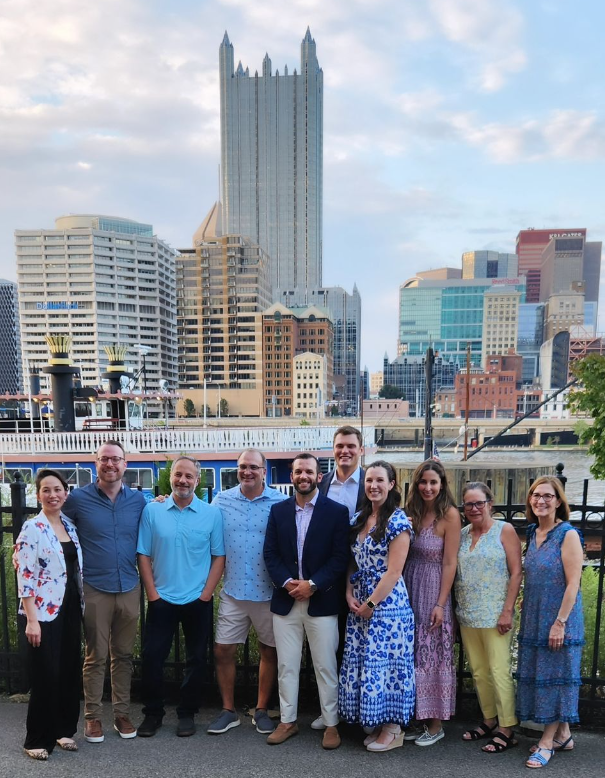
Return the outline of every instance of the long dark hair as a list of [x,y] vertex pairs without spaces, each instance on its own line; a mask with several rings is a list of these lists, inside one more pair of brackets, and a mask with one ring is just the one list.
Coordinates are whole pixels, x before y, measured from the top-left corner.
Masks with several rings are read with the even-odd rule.
[[413,529],[416,534],[420,531],[423,517],[426,509],[426,504],[418,490],[418,485],[424,473],[430,470],[436,472],[441,481],[441,489],[434,502],[435,515],[437,519],[441,519],[450,508],[456,507],[456,503],[448,484],[446,472],[443,466],[439,461],[430,459],[419,465],[414,472],[405,506],[405,511],[412,523]]
[[[385,502],[380,506],[375,528],[372,533],[372,537],[375,543],[381,541],[384,537],[389,518],[393,513],[401,504],[401,492],[397,483],[396,473],[391,464],[383,460],[379,460],[371,463],[366,469],[366,473],[373,468],[383,468],[386,472],[389,482],[394,482],[394,486],[388,493]],[[368,497],[364,494],[363,503],[355,523],[351,528],[351,541],[352,543],[363,528],[373,509],[372,504]]]

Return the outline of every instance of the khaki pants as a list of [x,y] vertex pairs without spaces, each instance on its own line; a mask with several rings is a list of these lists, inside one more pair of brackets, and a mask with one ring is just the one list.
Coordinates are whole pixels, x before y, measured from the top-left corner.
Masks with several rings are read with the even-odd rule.
[[107,658],[109,654],[112,692],[112,702],[114,715],[129,715],[132,668],[132,654],[137,631],[140,607],[140,588],[138,584],[133,590],[121,593],[109,593],[98,590],[84,583],[85,611],[84,622],[86,649],[83,671],[83,683],[85,702],[85,719],[101,719],[102,698]]
[[515,713],[515,690],[511,670],[511,652],[512,630],[505,635],[501,635],[496,628],[472,628],[460,626],[460,630],[464,649],[469,663],[481,710],[485,719],[498,718],[498,722],[501,727],[512,727],[518,722]]

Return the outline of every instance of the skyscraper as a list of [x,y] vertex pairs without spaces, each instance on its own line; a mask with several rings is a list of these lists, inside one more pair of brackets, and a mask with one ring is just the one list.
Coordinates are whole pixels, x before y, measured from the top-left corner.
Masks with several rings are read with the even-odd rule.
[[261,73],[250,74],[240,63],[234,68],[234,50],[226,32],[220,47],[221,170],[224,233],[248,237],[270,255],[273,298],[287,305],[308,304],[307,291],[322,285],[323,97],[323,74],[317,60],[315,43],[308,28],[301,46],[301,69],[290,74],[286,65],[282,76],[277,69],[273,75],[270,57],[265,54]]
[[0,393],[14,394],[20,392],[22,388],[20,333],[18,310],[17,284],[12,281],[0,279]]
[[[56,219],[54,228],[15,231],[23,359],[25,368],[41,367],[48,362],[48,349],[44,335],[67,334],[73,338],[72,354],[81,371],[84,386],[98,386],[109,361],[104,347],[118,343],[128,348],[127,364],[137,370],[145,367],[144,381],[149,389],[158,389],[160,379],[166,379],[172,388],[177,382],[176,297],[175,251],[154,235],[152,226],[122,218],[93,215],[70,215]],[[47,388],[49,377],[42,375],[43,389]],[[149,347],[144,357],[142,347]]]

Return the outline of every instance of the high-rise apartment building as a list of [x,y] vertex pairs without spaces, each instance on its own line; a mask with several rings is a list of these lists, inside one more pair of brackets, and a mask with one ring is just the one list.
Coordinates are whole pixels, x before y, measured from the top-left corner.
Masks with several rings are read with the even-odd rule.
[[295,383],[293,379],[294,358],[298,355],[308,352],[326,357],[326,377],[327,395],[323,402],[332,400],[333,370],[333,327],[327,312],[314,306],[289,309],[279,303],[275,303],[262,314],[263,340],[263,381],[264,415],[271,417],[289,416],[295,414]]
[[518,258],[516,254],[502,253],[496,251],[484,250],[472,251],[463,253],[462,258],[462,278],[466,279],[489,278],[514,278],[518,277]]
[[310,303],[306,292],[322,285],[323,104],[323,74],[317,59],[315,43],[308,28],[301,46],[301,72],[274,71],[268,54],[263,60],[261,73],[252,74],[239,63],[235,68],[234,50],[226,32],[220,47],[221,175],[225,233],[248,237],[266,251],[271,259],[271,282],[274,300],[282,300],[282,292],[294,293],[284,302],[287,306]]
[[488,370],[488,358],[492,355],[499,355],[508,354],[510,350],[515,351],[518,337],[518,318],[521,293],[517,291],[500,290],[484,292],[484,308],[482,342],[482,356],[481,360],[484,370]]
[[22,375],[20,333],[18,307],[17,284],[11,280],[0,279],[0,393],[16,394],[22,390]]
[[271,305],[268,255],[249,239],[234,235],[215,235],[215,228],[209,229],[208,218],[194,237],[195,249],[181,249],[177,261],[177,314],[179,362],[179,388],[186,390],[201,390],[205,384],[214,390],[220,386],[232,412],[259,416],[262,391],[262,356],[261,313]]
[[524,303],[525,289],[524,279],[495,278],[491,279],[467,279],[427,280],[415,277],[401,285],[400,290],[398,356],[423,356],[430,345],[441,354],[446,362],[453,361],[460,367],[466,366],[467,343],[471,349],[471,360],[474,365],[480,365],[483,348],[484,294],[503,291],[520,293],[519,301]]
[[[101,374],[107,370],[108,358],[104,348],[118,343],[127,348],[126,364],[135,371],[145,367],[145,382],[148,389],[158,389],[160,379],[165,379],[173,389],[177,381],[176,300],[175,251],[154,235],[152,226],[121,218],[92,215],[71,215],[56,219],[54,229],[19,230],[15,231],[23,359],[26,369],[47,365],[49,352],[44,335],[66,334],[72,337],[71,355],[81,371],[83,385],[99,386],[102,382]],[[43,390],[49,390],[48,377],[42,374]]]

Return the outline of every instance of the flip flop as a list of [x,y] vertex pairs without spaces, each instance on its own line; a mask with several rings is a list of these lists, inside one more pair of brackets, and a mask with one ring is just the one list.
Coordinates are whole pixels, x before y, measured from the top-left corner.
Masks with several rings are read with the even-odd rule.
[[[518,741],[514,740],[514,733],[512,733],[510,737],[506,735],[501,731],[497,731],[484,747],[481,750],[486,753],[500,753],[518,745]],[[496,739],[497,738],[505,742],[497,742]],[[493,746],[493,750],[487,748],[489,746]]]
[[534,769],[544,767],[548,764],[554,753],[554,750],[539,747],[529,758],[526,762],[526,767]]
[[[492,736],[498,724],[494,724],[491,728],[485,722],[481,722],[478,726],[473,729],[466,731],[462,737],[462,741],[469,742]],[[470,737],[463,737],[468,734]]]

